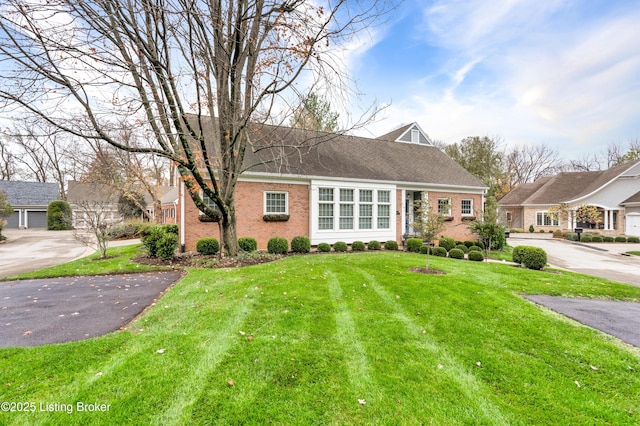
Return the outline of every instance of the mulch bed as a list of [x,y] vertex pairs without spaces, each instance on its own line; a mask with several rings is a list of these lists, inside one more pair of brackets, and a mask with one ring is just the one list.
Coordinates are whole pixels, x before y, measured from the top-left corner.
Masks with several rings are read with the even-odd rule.
[[254,265],[273,261],[281,258],[285,256],[271,254],[262,252],[258,252],[251,256],[229,257],[219,257],[215,255],[204,256],[197,253],[190,252],[176,255],[173,259],[168,261],[157,258],[152,258],[145,254],[140,255],[132,259],[132,261],[140,264],[152,266],[161,266],[179,268],[185,267],[206,268],[234,268]]
[[427,269],[423,267],[417,267],[408,269],[412,272],[424,274],[429,275],[446,275],[446,272],[440,270],[434,269]]

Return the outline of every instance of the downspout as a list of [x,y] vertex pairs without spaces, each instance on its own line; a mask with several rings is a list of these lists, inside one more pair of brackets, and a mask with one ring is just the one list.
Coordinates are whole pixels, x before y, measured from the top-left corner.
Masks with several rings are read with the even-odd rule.
[[185,199],[184,195],[185,191],[185,186],[183,181],[181,181],[180,186],[179,196],[180,212],[180,228],[179,226],[181,249],[181,253],[185,253],[186,249],[185,228]]

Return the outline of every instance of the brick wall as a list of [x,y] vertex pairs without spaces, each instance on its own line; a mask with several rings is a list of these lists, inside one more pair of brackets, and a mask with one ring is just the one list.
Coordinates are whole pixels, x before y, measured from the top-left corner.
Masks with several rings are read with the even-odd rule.
[[470,220],[463,220],[461,209],[461,199],[473,199],[472,206],[475,219],[482,220],[482,195],[468,194],[454,194],[450,193],[429,191],[428,198],[432,206],[434,212],[438,212],[438,198],[450,198],[451,202],[451,216],[453,220],[445,222],[441,235],[452,238],[459,241],[472,240],[478,238],[469,229],[469,225],[473,222]]
[[[236,186],[235,205],[237,216],[237,237],[252,237],[256,239],[258,244],[258,249],[266,249],[269,238],[277,236],[287,238],[288,242],[295,236],[309,236],[309,186],[297,184],[262,183],[239,181]],[[205,237],[213,237],[220,240],[220,231],[217,222],[199,222],[199,211],[188,195],[185,206],[185,247],[187,251],[194,251],[198,240]],[[279,191],[288,193],[288,206],[290,218],[287,222],[267,222],[263,221],[264,209],[264,191]]]

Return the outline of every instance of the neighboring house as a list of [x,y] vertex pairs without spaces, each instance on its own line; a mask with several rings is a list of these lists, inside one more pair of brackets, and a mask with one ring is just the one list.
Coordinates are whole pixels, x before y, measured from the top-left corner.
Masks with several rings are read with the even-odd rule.
[[[482,216],[486,186],[433,145],[417,124],[412,123],[376,139],[325,133],[277,126],[261,125],[250,130],[252,141],[261,140],[260,149],[247,148],[243,164],[248,169],[238,179],[235,196],[238,237],[255,237],[261,250],[266,248],[269,238],[277,236],[290,240],[295,236],[309,236],[311,244],[378,240],[383,242],[391,239],[401,243],[404,237],[413,234],[414,204],[423,197],[448,218],[442,234],[461,240],[474,238],[468,228],[471,221]],[[219,225],[200,213],[181,183],[179,187],[177,213],[183,250],[194,250],[198,240],[205,237],[220,238]],[[212,140],[214,136],[205,134],[205,140]],[[291,148],[303,144],[303,149]]]
[[161,197],[162,213],[162,224],[176,224],[177,222],[178,191],[178,187],[172,187]]
[[5,228],[47,228],[47,219],[46,219],[48,204],[52,201],[60,199],[59,187],[57,183],[26,182],[18,181],[0,181],[0,190],[6,193],[8,202],[14,209],[14,213],[6,219],[8,222]]
[[76,181],[68,181],[67,200],[70,203],[72,211],[72,224],[74,228],[84,228],[91,227],[92,223],[105,222],[110,224],[122,222],[123,218],[118,209],[118,204],[120,193],[110,185],[93,183],[84,183]]
[[[534,182],[520,185],[499,200],[499,205],[507,227],[528,229],[531,224],[536,230],[575,229],[573,228],[599,229],[604,234],[623,234],[635,236],[640,235],[640,161],[632,161],[604,171],[580,172],[564,172],[554,176],[540,178]],[[601,219],[596,223],[581,223],[576,220],[575,210],[584,205],[597,206]],[[568,204],[569,212],[556,218],[549,214],[549,209],[560,204]]]

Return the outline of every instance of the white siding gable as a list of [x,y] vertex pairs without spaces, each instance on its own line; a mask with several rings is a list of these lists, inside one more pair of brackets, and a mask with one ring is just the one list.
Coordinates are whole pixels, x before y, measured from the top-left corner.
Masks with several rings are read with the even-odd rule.
[[433,145],[429,138],[415,122],[407,131],[396,140],[400,142],[414,143],[426,145]]

